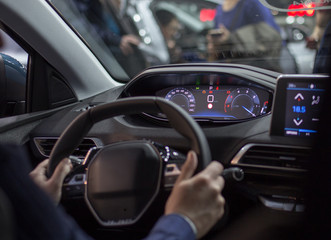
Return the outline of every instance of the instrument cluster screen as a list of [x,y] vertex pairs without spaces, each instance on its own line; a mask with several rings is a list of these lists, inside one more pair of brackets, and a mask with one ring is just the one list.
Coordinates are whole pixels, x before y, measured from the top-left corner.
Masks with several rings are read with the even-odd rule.
[[270,112],[272,95],[269,91],[254,87],[227,86],[211,85],[205,85],[197,86],[191,85],[193,86],[188,86],[172,87],[160,90],[156,94],[156,96],[162,97],[177,104],[186,110],[190,115],[196,119],[231,120],[237,120],[254,118],[266,114]]

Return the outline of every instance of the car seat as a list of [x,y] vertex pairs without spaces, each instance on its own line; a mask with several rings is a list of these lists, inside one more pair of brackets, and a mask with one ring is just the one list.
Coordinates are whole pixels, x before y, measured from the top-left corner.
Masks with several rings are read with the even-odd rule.
[[14,239],[13,222],[12,208],[10,203],[7,197],[4,192],[0,189],[0,239],[3,240],[12,240]]

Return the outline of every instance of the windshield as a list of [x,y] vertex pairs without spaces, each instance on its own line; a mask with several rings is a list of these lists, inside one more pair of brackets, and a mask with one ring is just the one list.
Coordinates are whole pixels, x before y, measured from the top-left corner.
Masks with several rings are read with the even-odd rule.
[[114,78],[120,81],[127,81],[147,67],[167,64],[213,62],[222,63],[239,63],[284,73],[319,73],[328,71],[323,66],[323,60],[317,67],[315,56],[318,51],[324,52],[323,59],[329,56],[330,50],[322,51],[323,35],[325,35],[328,23],[331,18],[331,11],[328,1],[250,0],[65,0],[52,0],[51,2],[64,18],[86,43]]

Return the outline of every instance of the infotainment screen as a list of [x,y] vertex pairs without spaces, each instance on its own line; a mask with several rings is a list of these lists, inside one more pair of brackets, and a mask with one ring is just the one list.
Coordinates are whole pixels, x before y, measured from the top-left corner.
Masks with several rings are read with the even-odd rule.
[[317,132],[319,120],[320,111],[323,102],[325,91],[325,87],[328,77],[323,75],[306,75],[302,76],[282,75],[278,79],[275,97],[271,128],[271,135],[285,136],[308,137],[314,136]]

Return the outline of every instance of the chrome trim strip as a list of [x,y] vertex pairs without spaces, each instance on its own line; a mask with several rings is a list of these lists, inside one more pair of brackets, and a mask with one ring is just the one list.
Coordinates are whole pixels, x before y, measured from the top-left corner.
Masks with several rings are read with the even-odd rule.
[[291,197],[281,197],[284,199],[269,199],[265,197],[261,196],[258,197],[258,198],[263,205],[268,208],[280,211],[293,212],[304,212],[305,208],[305,205],[302,203],[296,202],[298,201],[294,198],[293,200]]

